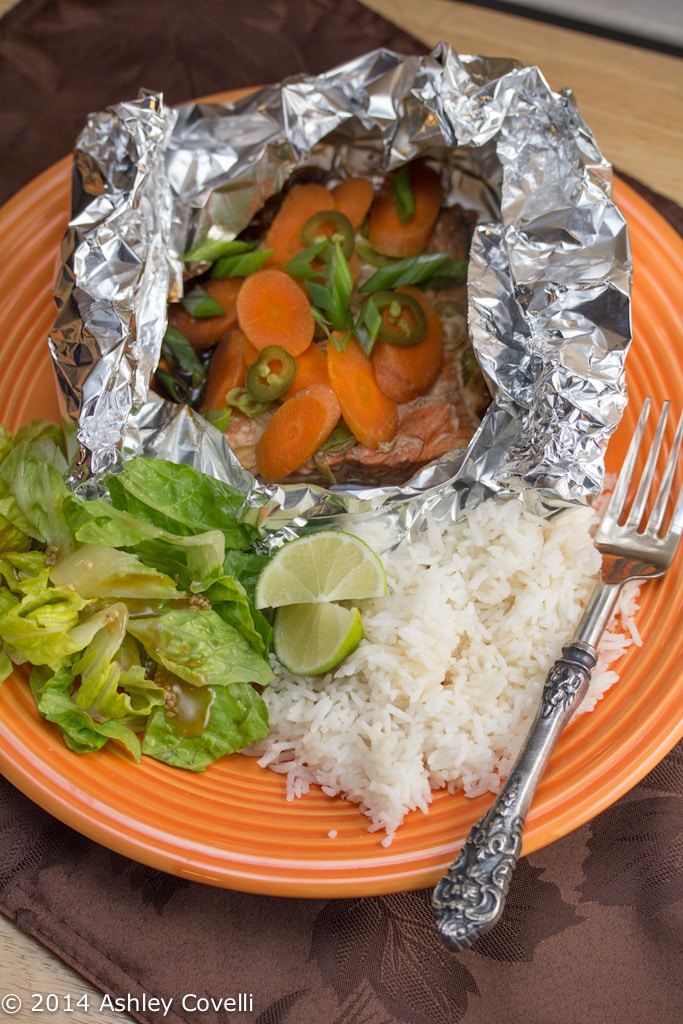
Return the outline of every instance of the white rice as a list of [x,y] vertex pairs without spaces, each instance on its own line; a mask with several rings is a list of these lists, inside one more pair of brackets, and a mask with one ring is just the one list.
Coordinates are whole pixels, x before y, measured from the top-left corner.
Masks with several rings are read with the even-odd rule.
[[[370,820],[369,831],[384,830],[386,846],[410,810],[428,811],[433,791],[443,787],[472,796],[497,791],[517,753],[538,703],[547,671],[573,633],[599,572],[600,558],[590,538],[597,514],[585,508],[574,509],[548,522],[525,510],[520,501],[485,501],[459,524],[430,524],[421,540],[384,556],[389,592],[383,599],[360,602],[366,636],[357,650],[332,673],[320,678],[295,678],[275,663],[276,678],[264,691],[271,724],[269,737],[250,748],[261,764],[286,775],[288,799],[301,797],[316,783],[329,796],[341,795],[354,802]],[[632,621],[638,587],[624,588],[619,615],[602,643],[601,657],[581,712],[589,711],[618,677],[608,666],[639,638]],[[354,530],[378,550],[379,537]]]

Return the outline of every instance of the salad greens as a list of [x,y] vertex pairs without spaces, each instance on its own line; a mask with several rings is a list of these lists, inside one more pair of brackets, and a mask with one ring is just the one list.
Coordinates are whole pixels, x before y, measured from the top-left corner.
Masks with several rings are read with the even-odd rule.
[[223,755],[245,747],[268,732],[267,709],[259,691],[274,677],[268,658],[272,644],[272,627],[254,603],[255,582],[268,556],[258,553],[258,528],[240,521],[243,493],[188,466],[159,459],[135,458],[104,481],[107,495],[86,501],[74,495],[64,481],[68,469],[63,432],[57,425],[37,420],[12,435],[0,425],[0,682],[18,665],[30,666],[30,686],[40,714],[58,726],[68,747],[76,752],[95,751],[111,740],[120,743],[138,761],[143,753],[173,766],[199,771]]

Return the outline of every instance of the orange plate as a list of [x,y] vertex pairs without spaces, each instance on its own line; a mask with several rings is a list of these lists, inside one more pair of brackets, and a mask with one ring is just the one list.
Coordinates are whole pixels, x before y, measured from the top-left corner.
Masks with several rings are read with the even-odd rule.
[[[79,832],[124,855],[157,868],[204,883],[263,894],[308,897],[373,895],[432,885],[445,870],[470,828],[491,802],[490,795],[473,800],[438,792],[428,815],[412,812],[388,850],[380,845],[381,834],[368,834],[367,821],[352,804],[315,792],[296,802],[286,802],[283,778],[236,754],[196,776],[147,759],[138,767],[115,748],[79,756],[68,751],[55,728],[38,717],[22,671],[18,671],[0,687],[0,769],[25,795]],[[564,734],[539,789],[526,827],[524,849],[527,854],[561,837],[599,813],[643,778],[683,736],[683,637],[678,624],[681,600],[681,556],[665,580],[645,586],[638,621],[646,646],[627,654],[619,667],[622,678],[593,712],[578,719]],[[9,255],[0,282],[1,420],[12,430],[34,417],[59,416],[46,339],[54,314],[51,291],[60,242],[68,216],[71,158],[54,165],[0,209],[0,236]],[[683,293],[683,241],[634,191],[617,181],[616,198],[629,221],[636,267],[633,298],[634,342],[628,361],[631,402],[609,452],[608,467],[617,467],[644,396],[650,393],[658,405],[666,396],[683,405],[683,350],[680,344],[681,297]]]

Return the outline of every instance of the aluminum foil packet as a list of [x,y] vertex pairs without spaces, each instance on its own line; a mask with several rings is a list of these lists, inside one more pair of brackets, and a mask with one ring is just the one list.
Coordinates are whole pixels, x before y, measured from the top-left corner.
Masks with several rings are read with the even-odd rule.
[[[197,102],[169,109],[160,94],[144,91],[137,99],[91,115],[75,146],[73,207],[55,290],[58,313],[49,340],[65,416],[75,424],[77,445],[70,482],[82,494],[94,493],[99,479],[138,453],[192,464],[245,490],[245,507],[274,531],[317,517],[395,511],[414,524],[426,508],[440,517],[455,517],[465,507],[495,493],[517,493],[545,512],[574,503],[590,503],[602,488],[605,449],[627,403],[624,364],[631,337],[630,314],[631,261],[627,226],[611,197],[611,170],[568,90],[553,93],[539,69],[510,60],[458,54],[442,42],[428,56],[406,56],[380,49],[317,76],[299,75],[230,103]],[[166,327],[166,302],[183,294],[183,254],[204,238],[232,240],[301,166],[323,169],[332,179],[358,173],[375,179],[420,156],[442,164],[448,203],[457,202],[478,214],[468,271],[468,323],[473,345],[493,399],[468,449],[452,453],[420,471],[401,488],[264,486],[243,470],[220,433],[199,414],[159,398],[148,389]]]

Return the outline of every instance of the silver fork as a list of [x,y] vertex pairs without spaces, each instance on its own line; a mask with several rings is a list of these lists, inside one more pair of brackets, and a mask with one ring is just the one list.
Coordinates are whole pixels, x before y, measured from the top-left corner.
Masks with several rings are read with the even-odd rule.
[[632,504],[624,520],[631,484],[652,401],[646,399],[617,482],[594,539],[602,558],[602,573],[577,630],[548,674],[538,711],[519,755],[489,811],[473,827],[459,855],[434,890],[432,900],[437,929],[447,948],[462,952],[492,928],[502,914],[512,874],[521,853],[524,822],[537,787],[560,734],[585,695],[597,660],[596,648],[612,614],[622,585],[630,579],[649,579],[664,575],[671,564],[683,530],[683,487],[678,496],[673,514],[665,531],[662,526],[680,455],[683,435],[683,413],[679,420],[671,448],[647,522],[643,522],[662,444],[670,402],[665,402]]

